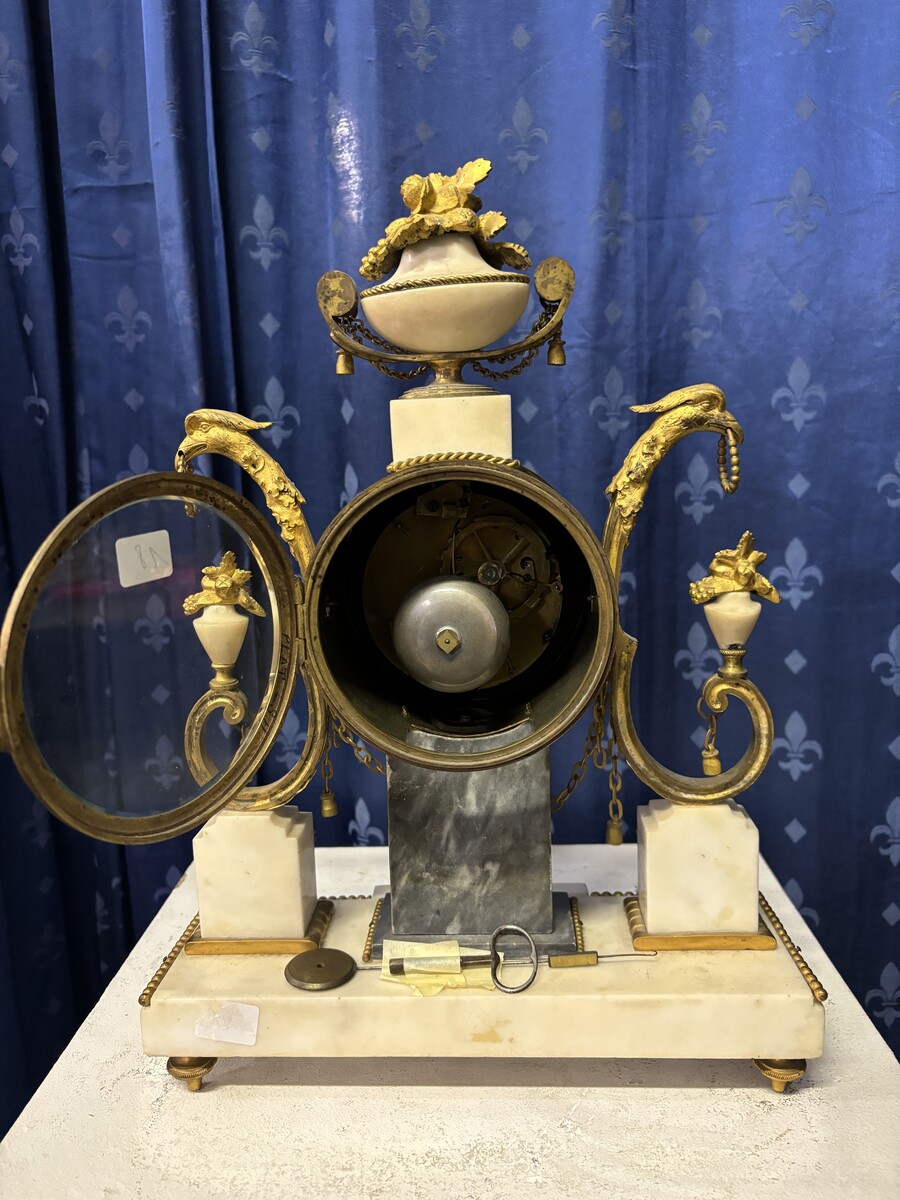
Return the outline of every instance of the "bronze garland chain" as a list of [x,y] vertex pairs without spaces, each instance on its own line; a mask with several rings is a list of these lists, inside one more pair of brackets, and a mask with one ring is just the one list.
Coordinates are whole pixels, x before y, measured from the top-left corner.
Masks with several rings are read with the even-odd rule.
[[721,487],[726,494],[732,494],[736,491],[740,481],[740,462],[738,442],[733,432],[729,430],[718,438],[717,459],[718,474]]
[[[586,734],[581,758],[575,763],[566,786],[551,800],[551,812],[559,811],[581,782],[586,772],[589,759],[598,771],[610,767],[609,784],[611,793],[607,838],[610,842],[610,827],[620,829],[623,810],[619,794],[621,787],[621,777],[618,767],[618,746],[613,730],[604,744],[606,687],[600,689],[595,697],[592,709],[592,719]],[[356,759],[371,772],[385,776],[385,768],[360,739],[355,739],[340,717],[331,713],[329,732],[320,762],[323,785],[321,800],[323,816],[336,815],[337,807],[331,787],[334,770],[330,753],[342,743],[350,747]]]
[[[494,371],[477,361],[469,362],[474,371],[483,377],[498,381],[509,379],[522,373],[533,361],[541,346],[534,346],[520,355],[520,351],[497,356],[493,361],[500,364],[520,358],[513,366],[504,371]],[[403,354],[403,350],[375,333],[359,317],[339,316],[332,318],[346,335],[358,341],[366,341],[391,354]],[[377,359],[371,359],[372,364],[382,374],[399,381],[408,381],[423,375],[429,368],[427,363],[407,371],[395,370]],[[559,307],[559,303],[545,304],[542,312],[533,325],[529,336],[533,336],[547,325]]]
[[335,734],[338,739],[352,749],[357,760],[369,770],[376,774],[385,775],[385,767],[367,748],[361,739],[356,739],[347,728],[340,717],[333,716],[332,721]]
[[[541,346],[534,346],[525,352],[517,364],[505,371],[495,371],[474,360],[470,364],[475,372],[483,377],[498,381],[511,378],[523,372],[531,364]],[[545,307],[531,329],[529,336],[536,334],[550,321],[559,305],[555,304]],[[519,352],[497,356],[493,361],[500,363],[512,361],[518,357]]]
[[[623,809],[620,794],[622,783],[618,764],[619,752],[615,733],[611,728],[609,737],[604,744],[606,720],[606,686],[596,693],[592,708],[592,719],[585,737],[582,755],[573,767],[567,784],[551,801],[551,812],[559,812],[585,776],[589,759],[597,770],[609,769],[610,802],[607,841],[621,844],[621,824]],[[320,763],[323,785],[321,797],[323,816],[335,815],[338,809],[330,786],[334,771],[330,752],[342,743],[351,748],[356,759],[369,770],[376,774],[385,775],[385,767],[368,749],[362,741],[354,737],[340,717],[331,713],[329,731]]]
[[328,729],[324,747],[320,761],[320,769],[323,781],[323,787],[320,797],[320,807],[322,816],[327,818],[337,815],[338,808],[336,799],[331,787],[334,770],[330,755],[342,742],[351,748],[356,759],[369,770],[376,774],[385,775],[385,767],[368,749],[361,740],[355,739],[340,718],[334,714],[328,714]]
[[607,844],[622,844],[621,826],[623,810],[620,794],[622,783],[618,764],[619,752],[615,731],[611,727],[609,737],[604,744],[606,712],[607,685],[603,685],[596,694],[592,709],[592,718],[584,740],[582,755],[575,764],[566,785],[551,801],[551,812],[558,812],[577,788],[586,772],[589,759],[597,770],[604,770],[609,767],[609,786],[610,790],[609,817],[606,833]]
[[704,775],[711,776],[718,775],[721,770],[719,755],[716,743],[718,715],[711,710],[707,710],[702,694],[696,705],[698,715],[708,723],[701,752],[702,767]]
[[586,773],[588,759],[592,760],[595,767],[602,770],[607,766],[607,755],[602,739],[602,734],[605,727],[605,690],[601,689],[595,697],[592,709],[592,719],[585,737],[582,755],[573,767],[568,781],[563,789],[551,800],[551,812],[558,812],[577,788]]
[[[367,340],[389,353],[402,354],[402,349],[393,345],[370,330],[360,318],[334,318],[337,325],[349,336],[359,340]],[[415,368],[408,371],[395,370],[374,358],[371,363],[383,374],[399,381],[407,381],[422,375],[428,368],[427,364],[422,364]]]
[[[528,350],[517,364],[505,371],[494,371],[474,361],[470,364],[475,372],[483,377],[496,381],[506,380],[522,373],[531,363],[537,354],[539,347],[533,347]],[[507,356],[496,358],[497,362],[508,361]]]

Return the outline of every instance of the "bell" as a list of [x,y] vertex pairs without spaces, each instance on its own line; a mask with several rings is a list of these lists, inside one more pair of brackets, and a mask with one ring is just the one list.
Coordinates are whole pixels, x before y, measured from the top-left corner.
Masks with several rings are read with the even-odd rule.
[[607,824],[605,842],[609,845],[623,845],[623,838],[622,826],[620,820],[610,819]]
[[338,814],[338,807],[335,796],[329,785],[326,784],[320,796],[320,813],[323,818],[332,818]]
[[703,774],[707,776],[718,776],[721,772],[721,766],[718,752],[715,747],[703,748],[701,753]]
[[337,355],[336,366],[336,374],[340,376],[346,376],[353,375],[355,370],[353,356],[348,352],[344,350],[339,350]]
[[547,359],[548,365],[558,366],[562,366],[566,365],[566,357],[563,340],[557,336],[550,340],[548,347]]

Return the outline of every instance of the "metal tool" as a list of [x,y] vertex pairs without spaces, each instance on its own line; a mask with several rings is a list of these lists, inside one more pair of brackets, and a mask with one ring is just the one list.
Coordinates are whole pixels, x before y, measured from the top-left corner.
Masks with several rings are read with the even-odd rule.
[[[500,990],[512,994],[526,990],[535,980],[539,964],[546,964],[551,968],[573,968],[595,966],[602,960],[656,957],[657,951],[630,952],[599,954],[595,951],[586,951],[570,954],[538,955],[532,936],[521,927],[513,925],[502,925],[490,937],[489,951],[452,959],[453,966],[465,970],[489,967],[493,984]],[[527,958],[502,958],[497,945],[500,938],[509,934],[517,935],[528,941],[529,953]],[[523,983],[512,986],[503,983],[499,977],[502,965],[509,966],[530,965],[532,969],[529,976]],[[409,967],[423,971],[441,973],[441,959],[425,958],[419,960],[410,960]],[[408,974],[407,959],[398,957],[389,959],[389,973],[396,976]]]
[[584,951],[571,954],[553,954],[540,958],[540,962],[547,962],[550,968],[571,968],[591,966],[596,966],[600,960],[641,958],[646,957],[656,957],[657,951],[645,951],[599,954],[595,951]]
[[[524,991],[534,982],[538,971],[539,958],[533,938],[527,931],[518,926],[507,924],[499,927],[491,934],[488,952],[462,956],[451,961],[462,970],[489,967],[492,983],[501,991],[512,994]],[[524,982],[513,986],[503,983],[500,977],[500,972],[504,962],[498,947],[500,939],[510,934],[519,936],[527,941],[529,950],[528,959],[507,960],[505,965],[519,965],[526,964],[531,966],[530,974]],[[390,958],[389,963],[389,971],[391,975],[407,975],[407,960],[400,958]],[[426,960],[430,970],[440,973],[434,958]],[[412,959],[410,965],[416,961]]]

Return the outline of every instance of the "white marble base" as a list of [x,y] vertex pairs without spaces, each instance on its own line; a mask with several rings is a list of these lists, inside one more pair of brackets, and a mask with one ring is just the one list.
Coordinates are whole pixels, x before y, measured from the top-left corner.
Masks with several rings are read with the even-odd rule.
[[393,460],[397,462],[428,454],[455,451],[483,453],[505,458],[512,458],[511,395],[461,395],[452,396],[406,396],[390,401],[390,416]]
[[[494,1200],[663,1200],[875,1200],[895,1196],[900,1175],[900,1069],[882,1035],[884,1022],[858,1002],[764,862],[760,863],[762,889],[829,993],[825,1050],[784,1096],[776,1095],[749,1060],[528,1059],[507,1057],[318,1059],[222,1057],[196,1095],[166,1075],[165,1060],[142,1055],[136,998],[197,909],[193,867],[165,903],[0,1146],[0,1194],[19,1200],[98,1200],[98,1194],[147,1200],[226,1200],[259,1195],[268,1200],[296,1200],[299,1177],[321,1200],[378,1195],[397,1200],[447,1200],[484,1193]],[[637,846],[554,845],[554,883],[582,879],[592,891],[635,888]],[[386,846],[318,848],[317,869],[321,896],[368,893],[389,877]],[[632,966],[613,962],[596,968],[598,990]],[[688,971],[715,970],[713,955],[678,956]],[[287,1126],[284,1113],[299,1113],[303,1119]],[[456,1003],[457,996],[418,1003]]]
[[193,840],[202,935],[206,938],[303,937],[317,900],[312,815],[288,805],[271,812],[222,811],[208,821]]
[[[151,1055],[206,1057],[513,1058],[815,1058],[823,1052],[824,1013],[780,940],[774,951],[674,951],[647,957],[601,961],[597,967],[553,970],[542,965],[533,987],[516,996],[473,988],[422,998],[382,980],[378,963],[366,970],[360,961],[373,900],[339,900],[324,943],[351,953],[361,968],[346,985],[328,992],[300,992],[287,983],[282,972],[290,956],[178,957],[141,1014],[144,1051]],[[632,945],[620,896],[580,899],[586,946],[602,953],[628,953]],[[246,1031],[255,1023],[256,1037],[249,1043]],[[203,1034],[219,1030],[219,1040]]]
[[756,932],[758,922],[759,864],[759,834],[743,807],[731,801],[714,805],[676,805],[667,800],[655,799],[637,809],[638,863],[638,896],[647,931],[651,934]]

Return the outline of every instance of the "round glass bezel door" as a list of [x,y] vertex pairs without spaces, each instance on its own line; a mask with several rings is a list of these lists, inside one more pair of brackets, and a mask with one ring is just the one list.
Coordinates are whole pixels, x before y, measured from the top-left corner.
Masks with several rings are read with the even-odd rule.
[[[97,839],[128,845],[161,841],[192,829],[239,796],[269,752],[289,709],[298,673],[300,642],[298,623],[298,586],[282,544],[262,514],[231,488],[204,477],[167,472],[132,477],[98,492],[70,513],[43,542],[15,591],[0,634],[0,727],[18,771],[38,799],[63,822]],[[262,602],[270,628],[265,630],[265,653],[260,654],[257,688],[258,700],[232,758],[207,785],[183,775],[192,792],[161,811],[112,811],[74,791],[47,762],[40,738],[28,717],[34,683],[27,681],[29,631],[46,593],[67,554],[76,562],[80,540],[100,537],[99,526],[108,519],[114,531],[117,517],[143,503],[174,501],[188,521],[204,515],[213,531],[239,545],[256,587],[255,599]],[[181,644],[190,646],[190,670],[207,688],[213,671],[198,639],[181,632]],[[201,591],[201,571],[211,563],[195,561],[184,574],[184,596]],[[117,586],[111,579],[109,565],[100,583],[89,581],[100,589],[129,588],[120,561]],[[106,690],[110,709],[128,714],[129,696]],[[157,617],[164,637],[173,631],[174,600],[172,611]],[[74,610],[74,602],[62,592],[61,611]],[[61,702],[52,696],[47,710],[52,712]],[[76,640],[79,630],[62,630]],[[151,503],[144,512],[162,511]],[[61,661],[60,674],[65,675],[67,660]],[[82,644],[88,645],[88,634],[82,631]]]

